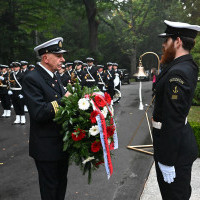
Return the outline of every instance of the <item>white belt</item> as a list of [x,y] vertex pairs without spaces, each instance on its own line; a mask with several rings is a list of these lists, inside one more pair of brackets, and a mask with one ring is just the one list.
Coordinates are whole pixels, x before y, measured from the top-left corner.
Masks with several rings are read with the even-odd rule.
[[90,79],[86,79],[87,82],[95,82],[95,80]]
[[7,87],[7,85],[1,85],[0,87]]
[[[161,129],[162,127],[162,123],[161,122],[157,122],[152,119],[152,127],[157,129]],[[185,126],[187,123],[187,116],[185,120]]]
[[12,90],[23,90],[20,88],[9,88]]

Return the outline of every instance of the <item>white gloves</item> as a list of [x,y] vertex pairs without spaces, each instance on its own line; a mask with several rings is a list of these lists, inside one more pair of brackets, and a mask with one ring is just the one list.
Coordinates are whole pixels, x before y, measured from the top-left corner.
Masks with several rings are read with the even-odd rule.
[[170,166],[164,165],[158,162],[158,165],[161,171],[165,182],[169,183],[169,184],[173,182],[174,182],[174,178],[176,177],[176,174],[174,166]]
[[21,100],[23,97],[23,95],[19,94],[18,96]]
[[10,89],[8,92],[8,95],[12,95],[13,93]]
[[0,76],[0,80],[2,80],[3,82],[4,78],[5,77]]

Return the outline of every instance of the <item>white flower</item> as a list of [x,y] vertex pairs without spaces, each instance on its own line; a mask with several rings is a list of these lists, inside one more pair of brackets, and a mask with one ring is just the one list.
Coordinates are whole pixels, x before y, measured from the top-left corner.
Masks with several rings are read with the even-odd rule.
[[92,126],[89,130],[90,135],[95,136],[99,133],[99,130],[98,125],[94,125],[96,126]]
[[90,105],[89,101],[85,98],[81,98],[78,102],[79,109],[83,110],[87,110],[90,106]]
[[101,111],[105,119],[107,117],[108,111],[107,107],[105,105],[102,111]]
[[95,159],[93,155],[92,157],[89,157],[82,162],[82,164],[84,164],[94,159]]
[[108,143],[110,146],[111,142],[111,139],[109,137],[108,139]]

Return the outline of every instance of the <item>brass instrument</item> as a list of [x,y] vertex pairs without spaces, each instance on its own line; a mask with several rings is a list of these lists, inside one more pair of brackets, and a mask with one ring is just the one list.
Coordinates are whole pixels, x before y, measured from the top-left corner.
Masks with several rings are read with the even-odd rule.
[[72,73],[71,74],[71,84],[74,85],[72,84],[76,83],[77,77],[76,72],[75,74],[76,69],[76,65]]

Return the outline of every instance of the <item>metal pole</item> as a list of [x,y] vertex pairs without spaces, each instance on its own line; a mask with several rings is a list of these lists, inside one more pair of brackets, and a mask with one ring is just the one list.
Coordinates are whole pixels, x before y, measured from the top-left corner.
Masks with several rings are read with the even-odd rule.
[[142,101],[142,91],[141,93],[142,87],[142,82],[140,81],[139,94],[140,102],[139,106],[139,110],[144,110],[144,107]]

